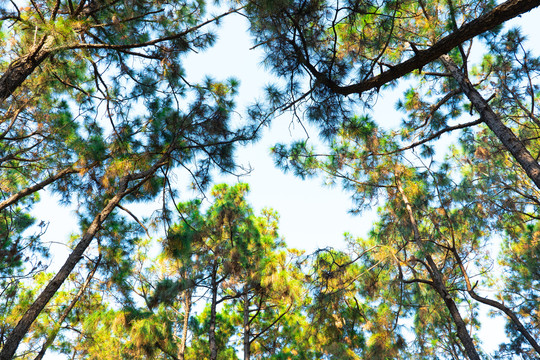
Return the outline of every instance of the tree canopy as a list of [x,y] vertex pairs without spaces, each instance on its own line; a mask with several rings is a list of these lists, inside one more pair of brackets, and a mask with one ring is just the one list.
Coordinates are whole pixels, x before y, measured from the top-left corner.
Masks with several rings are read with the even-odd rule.
[[[539,58],[520,29],[505,24],[539,6],[540,1],[398,0],[254,0],[207,3],[202,0],[10,0],[0,7],[0,359],[45,359],[48,353],[75,359],[396,359],[431,359],[538,358],[540,354],[540,229]],[[249,201],[247,183],[214,185],[213,176],[220,172],[240,176],[243,164],[236,163],[235,150],[258,139],[267,123],[282,121],[284,115],[302,125],[307,120],[319,130],[318,142],[278,143],[271,149],[277,166],[301,177],[321,176],[329,183],[339,185],[350,195],[352,212],[358,213],[377,206],[378,217],[367,236],[346,235],[347,248],[325,247],[310,254],[286,246],[276,210],[255,211]],[[245,110],[235,106],[242,73],[224,79],[188,80],[190,69],[183,65],[188,54],[204,55],[220,35],[220,20],[234,15],[248,20],[254,48],[263,49],[265,65],[274,73],[274,84],[266,86],[265,99],[254,99]],[[76,211],[78,225],[64,242],[70,253],[56,268],[47,264],[58,261],[42,240],[48,225],[31,214],[44,192],[52,193]],[[506,319],[506,337],[493,354],[484,351],[480,334],[482,314]],[[400,92],[395,121],[373,111],[373,105],[391,92]],[[187,202],[176,177],[188,178],[199,196]]]

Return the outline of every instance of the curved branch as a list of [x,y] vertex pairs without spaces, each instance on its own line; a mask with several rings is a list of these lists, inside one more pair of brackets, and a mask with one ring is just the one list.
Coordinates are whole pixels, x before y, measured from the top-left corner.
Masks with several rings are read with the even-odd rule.
[[76,169],[73,167],[68,167],[40,182],[32,186],[26,188],[14,194],[0,203],[0,211],[11,205],[15,203],[22,198],[25,197],[42,189],[46,186],[70,174],[76,173],[80,171],[80,169]]
[[408,150],[412,149],[418,146],[438,138],[445,133],[450,132],[454,130],[461,129],[469,127],[480,124],[484,122],[481,118],[480,119],[465,123],[447,127],[423,139],[413,143],[407,146],[389,152],[381,153],[376,153],[372,155],[389,155],[402,152]]
[[342,95],[359,94],[372,89],[377,89],[390,82],[398,79],[434,61],[454,48],[467,41],[487,31],[491,30],[509,20],[533,9],[540,5],[540,0],[509,0],[496,7],[491,11],[462,26],[449,35],[443,38],[427,49],[423,50],[418,50],[414,56],[408,60],[393,66],[388,70],[376,76],[358,83],[346,86],[340,86],[324,74],[320,72],[311,64],[305,61],[305,59],[300,59],[308,69],[318,80],[329,88],[334,92]]
[[523,335],[538,354],[540,355],[540,345],[531,335],[526,329],[514,312],[502,303],[495,300],[488,299],[481,296],[477,294],[474,290],[475,286],[471,286],[471,282],[461,258],[456,249],[452,249],[453,254],[463,275],[467,289],[467,291],[472,298],[477,301],[484,304],[495,308],[501,311],[506,314],[516,327],[519,332]]

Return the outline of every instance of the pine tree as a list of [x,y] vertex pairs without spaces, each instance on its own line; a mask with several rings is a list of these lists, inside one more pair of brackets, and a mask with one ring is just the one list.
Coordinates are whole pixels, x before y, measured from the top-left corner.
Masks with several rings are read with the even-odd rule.
[[[372,245],[394,239],[396,260],[392,263],[395,278],[402,272],[407,283],[417,283],[417,299],[425,298],[426,292],[418,292],[424,286],[432,287],[430,295],[446,307],[447,314],[438,313],[438,329],[451,317],[455,329],[449,331],[447,344],[435,339],[450,356],[458,357],[465,352],[469,358],[480,358],[474,337],[464,328],[468,321],[455,305],[465,301],[487,305],[507,318],[515,344],[526,344],[528,351],[535,347],[534,328],[523,324],[528,319],[492,296],[483,295],[481,286],[495,286],[494,280],[471,269],[490,269],[486,250],[495,243],[495,234],[502,236],[515,248],[528,247],[529,238],[512,236],[512,223],[523,230],[526,221],[536,221],[540,185],[537,142],[538,120],[536,115],[538,60],[527,48],[525,37],[517,29],[502,29],[505,22],[538,6],[538,1],[508,1],[498,5],[490,1],[345,2],[293,1],[272,3],[260,1],[250,3],[248,9],[257,43],[267,50],[266,61],[289,86],[271,88],[269,95],[287,109],[293,109],[300,120],[306,118],[316,124],[331,150],[325,161],[326,151],[307,149],[306,143],[274,147],[278,165],[304,176],[322,172],[328,174],[332,182],[341,181],[351,192],[356,212],[383,200],[381,229],[387,229]],[[391,129],[387,119],[360,114],[395,87],[404,92],[397,106],[404,121]],[[444,154],[437,139],[451,132],[462,141],[448,153],[452,161],[440,162]],[[478,64],[473,63],[471,51],[479,48],[486,53]],[[426,339],[437,332],[428,327],[420,336]],[[507,244],[503,256],[512,256]],[[510,272],[507,285],[517,273]],[[522,287],[520,295],[528,293]]]
[[[18,228],[4,223],[20,232],[1,245],[0,249],[17,253],[23,247],[39,257],[38,240],[17,240],[23,230],[24,209],[36,200],[35,194],[46,187],[60,195],[65,202],[75,203],[81,218],[80,234],[63,266],[18,320],[3,343],[0,359],[10,359],[36,319],[68,278],[88,249],[101,250],[90,245],[101,236],[105,239],[119,239],[119,225],[134,218],[128,204],[153,201],[160,194],[172,193],[169,178],[176,168],[187,168],[201,189],[208,185],[212,167],[230,171],[235,169],[232,154],[236,143],[248,141],[254,137],[256,128],[249,124],[229,125],[238,83],[233,79],[222,81],[207,79],[197,84],[186,82],[181,57],[191,49],[204,49],[214,42],[215,37],[209,30],[220,18],[237,10],[231,10],[215,17],[207,17],[204,1],[173,2],[149,1],[48,1],[0,4],[2,50],[0,54],[1,162],[3,200],[0,205],[4,220],[22,210]],[[117,256],[126,256],[130,243],[106,244]],[[165,202],[163,216],[165,222],[172,206]]]

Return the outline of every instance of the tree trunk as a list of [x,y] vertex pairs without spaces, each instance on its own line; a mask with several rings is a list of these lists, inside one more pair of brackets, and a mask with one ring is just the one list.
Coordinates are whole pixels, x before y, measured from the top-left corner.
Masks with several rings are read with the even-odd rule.
[[64,264],[59,271],[25,313],[10,334],[0,354],[0,360],[8,360],[12,359],[20,342],[25,335],[32,324],[72,271],[82,257],[84,252],[88,247],[101,226],[108,216],[116,207],[126,194],[127,182],[125,180],[118,193],[109,201],[105,207],[94,219],[79,243],[68,257]]
[[31,48],[28,54],[22,56],[11,62],[4,74],[0,78],[0,104],[2,104],[24,81],[51,53],[49,47],[49,43],[53,38],[47,35],[42,38],[38,44]]
[[[432,279],[430,284],[437,292],[443,300],[450,313],[450,314],[457,329],[457,335],[465,349],[466,353],[470,360],[481,360],[473,341],[466,328],[466,324],[462,318],[456,305],[446,287],[443,277],[431,256],[429,254],[425,257],[429,266],[428,270]],[[404,203],[413,229],[414,237],[414,241],[423,252],[427,252],[419,231],[412,207],[403,189],[401,181],[396,174],[396,185]]]
[[448,55],[443,55],[440,58],[444,65],[458,83],[472,104],[479,113],[481,118],[497,137],[525,171],[527,175],[534,183],[540,190],[540,166],[524,145],[510,129],[506,127],[497,114],[492,109],[488,103],[473,86],[466,75],[460,70]]
[[[148,181],[155,173],[158,169],[167,164],[172,147],[163,156],[163,157],[147,170],[137,173],[124,176],[119,183],[119,188],[115,196],[111,198],[101,212],[96,216],[75,248],[70,254],[62,267],[24,314],[8,337],[0,353],[0,360],[11,360],[15,353],[20,342],[26,334],[32,324],[47,304],[70,274],[83,255],[86,250],[106,219],[117,206],[124,197]],[[141,180],[135,185],[128,189],[128,181]]]
[[101,259],[101,255],[100,255],[94,267],[87,277],[82,287],[80,288],[75,297],[64,311],[59,319],[56,323],[54,328],[51,334],[47,339],[45,343],[38,354],[34,360],[42,360],[44,356],[46,351],[54,341],[63,323],[73,308],[82,296],[90,283],[99,265]]
[[250,339],[249,304],[249,298],[247,284],[244,288],[243,300],[244,304],[243,313],[243,325],[244,331],[243,335],[244,355],[244,360],[250,360]]
[[211,306],[209,333],[210,360],[217,360],[217,347],[215,335],[216,321],[217,291],[218,293],[217,274],[217,265],[214,264],[211,277],[211,289],[212,293]]
[[191,308],[192,302],[192,290],[190,289],[184,291],[184,313],[182,337],[181,343],[178,356],[179,360],[184,360],[185,354],[185,350],[187,341],[188,327]]
[[446,306],[449,311],[457,330],[457,335],[464,347],[467,355],[470,360],[481,360],[474,343],[470,336],[463,318],[462,318],[456,305],[447,289],[441,274],[437,266],[429,254],[426,259],[431,269],[432,286],[444,301]]

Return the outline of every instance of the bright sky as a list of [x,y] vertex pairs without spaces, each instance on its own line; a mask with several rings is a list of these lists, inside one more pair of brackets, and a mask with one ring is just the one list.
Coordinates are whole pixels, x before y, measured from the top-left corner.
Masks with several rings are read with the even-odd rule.
[[[291,117],[286,115],[272,121],[271,129],[266,129],[259,143],[238,149],[238,162],[253,169],[249,176],[243,177],[239,180],[250,184],[250,201],[255,208],[271,207],[279,212],[281,233],[286,239],[288,246],[310,250],[320,247],[331,246],[339,246],[345,231],[355,234],[364,234],[370,222],[348,214],[350,201],[347,195],[338,187],[321,187],[322,179],[312,179],[303,181],[291,174],[285,174],[275,167],[269,149],[278,142],[288,143],[294,139],[306,139],[306,133],[298,123],[291,123]],[[240,80],[239,98],[237,109],[240,114],[257,97],[262,97],[262,88],[271,81],[271,77],[260,63],[263,57],[261,49],[249,50],[252,46],[247,31],[247,23],[243,17],[235,15],[226,19],[222,24],[223,28],[218,33],[220,38],[216,45],[204,54],[190,56],[185,63],[188,79],[199,79],[209,74],[218,79],[223,79],[232,75]],[[234,177],[225,177],[216,181],[233,182],[238,180]],[[315,141],[318,133],[314,130],[310,130],[311,141]]]
[[[331,188],[322,185],[323,179],[309,179],[303,181],[291,174],[286,174],[274,167],[269,148],[277,142],[287,143],[292,140],[306,137],[304,130],[297,124],[292,124],[290,117],[284,116],[273,121],[270,129],[265,130],[262,140],[255,144],[239,149],[237,156],[240,164],[252,166],[253,170],[249,176],[242,177],[240,181],[249,183],[251,190],[249,199],[256,211],[269,206],[280,213],[280,232],[289,247],[304,249],[311,251],[320,247],[343,247],[343,233],[348,232],[356,236],[365,236],[375,218],[374,211],[364,213],[360,216],[353,216],[348,213],[351,205],[348,195],[337,186]],[[234,14],[222,21],[222,27],[218,33],[220,38],[215,46],[206,52],[189,56],[184,64],[188,80],[195,81],[207,75],[220,79],[235,77],[241,81],[237,110],[241,115],[246,105],[252,102],[257,95],[261,96],[263,86],[271,80],[267,71],[260,64],[263,55],[259,49],[249,50],[252,46],[247,30],[247,24],[244,18]],[[77,228],[72,210],[68,208],[59,208],[47,194],[43,194],[41,203],[36,206],[35,212],[38,218],[50,222],[45,241],[66,241],[73,230]],[[492,351],[504,335],[504,319],[488,320],[483,316],[482,322],[485,324],[481,336],[484,342],[483,350]],[[524,28],[535,50],[540,49],[539,31],[537,24],[540,17],[540,10],[530,13],[513,21]],[[390,100],[381,98],[375,108],[376,118],[384,118],[399,121],[402,115],[394,111],[395,97]],[[53,267],[61,266],[67,253],[53,258]],[[215,179],[216,181],[233,183],[239,180],[230,176]],[[310,130],[311,138],[314,142],[318,132],[314,130]],[[193,197],[193,193],[187,193],[181,200],[185,201]],[[62,254],[61,247],[56,247],[53,255]]]

